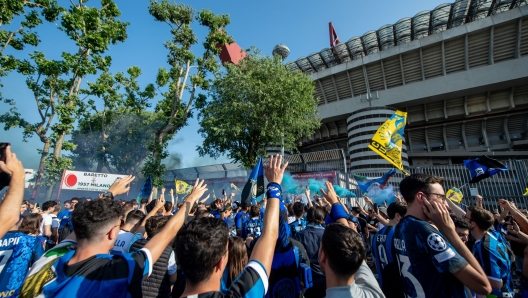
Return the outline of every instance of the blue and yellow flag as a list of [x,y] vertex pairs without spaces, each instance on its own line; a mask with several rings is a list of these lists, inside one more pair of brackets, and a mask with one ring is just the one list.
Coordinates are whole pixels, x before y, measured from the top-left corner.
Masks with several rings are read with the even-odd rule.
[[175,186],[177,195],[178,194],[187,194],[192,190],[192,186],[181,180],[175,180]]
[[453,202],[460,204],[463,198],[463,195],[460,189],[454,187],[450,189],[449,189],[446,194],[446,197]]
[[408,176],[403,167],[401,156],[402,150],[402,143],[407,114],[408,113],[397,110],[386,122],[381,125],[374,135],[368,147],[392,164],[398,169]]

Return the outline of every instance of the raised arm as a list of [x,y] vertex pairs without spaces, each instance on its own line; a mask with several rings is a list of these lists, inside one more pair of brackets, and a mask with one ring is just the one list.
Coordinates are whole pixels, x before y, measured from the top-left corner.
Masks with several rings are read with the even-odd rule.
[[507,201],[503,199],[499,200],[499,205],[510,212],[510,213],[523,231],[528,231],[528,219],[515,207],[508,201]]
[[309,208],[312,208],[313,206],[310,196],[310,191],[308,187],[309,186],[306,186],[305,193],[307,200],[307,204]]
[[[339,205],[343,207],[343,212],[345,211],[344,207],[339,201],[332,185],[329,181],[325,182],[327,188],[327,192],[326,192],[322,189],[320,189],[321,192],[326,200],[331,204],[332,208],[332,212],[334,212],[334,205]],[[340,223],[348,227],[348,223],[346,218],[340,217],[342,218],[335,218],[336,223]]]
[[263,230],[261,236],[257,241],[253,249],[250,260],[255,260],[261,263],[264,267],[269,277],[271,270],[273,256],[279,233],[279,218],[280,204],[282,199],[280,183],[281,183],[288,162],[281,166],[283,156],[277,155],[275,157],[271,156],[269,161],[269,165],[264,165],[265,176],[268,181],[267,194],[267,203],[264,215],[264,221]]
[[191,192],[183,203],[182,207],[167,223],[164,228],[145,245],[145,248],[149,250],[151,254],[153,262],[156,262],[170,242],[175,236],[184,223],[193,205],[204,193],[207,189],[207,185],[201,180],[197,179]]
[[477,195],[476,198],[476,206],[482,208],[483,208],[483,197],[481,195]]
[[458,217],[462,218],[465,216],[466,212],[453,202],[449,199],[446,200],[446,201],[448,205],[450,210]]
[[8,187],[5,197],[0,205],[0,218],[2,219],[2,223],[0,226],[0,237],[3,237],[7,232],[10,229],[20,220],[20,210],[22,203],[24,194],[25,174],[24,168],[21,162],[17,159],[16,154],[11,152],[11,146],[7,146],[5,149],[5,161],[0,161],[0,172],[5,173],[11,176],[11,180]]
[[174,196],[174,190],[171,188],[169,192],[171,199],[172,206],[174,207],[175,203]]

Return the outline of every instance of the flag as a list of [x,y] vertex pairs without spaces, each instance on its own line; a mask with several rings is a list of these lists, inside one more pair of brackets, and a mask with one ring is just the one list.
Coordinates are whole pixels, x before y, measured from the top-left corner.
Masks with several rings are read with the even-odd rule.
[[527,196],[528,194],[528,188],[526,188],[526,190],[524,194],[523,195],[523,196]]
[[409,175],[404,170],[401,157],[402,149],[402,143],[406,121],[407,113],[398,110],[384,123],[380,126],[374,135],[368,147],[392,164],[398,169],[402,171],[407,176]]
[[395,201],[395,191],[393,187],[389,183],[390,178],[396,173],[396,169],[392,169],[387,172],[381,177],[375,178],[368,178],[364,176],[355,174],[353,175],[361,191],[370,198],[377,204],[381,205],[384,200],[388,203]]
[[217,199],[216,195],[213,189],[212,192],[213,200],[217,200]]
[[148,175],[146,180],[143,185],[141,189],[141,191],[139,195],[140,196],[140,200],[139,201],[143,198],[149,198],[152,191],[153,186],[152,185],[152,179],[150,175]]
[[500,162],[494,159],[484,156],[471,160],[464,160],[464,166],[469,169],[471,177],[472,178],[468,183],[476,183],[486,178],[488,178],[500,172],[508,170],[506,166]]
[[175,186],[177,195],[178,194],[187,194],[192,190],[192,186],[181,180],[175,180]]
[[452,201],[458,204],[460,204],[463,198],[463,195],[460,189],[454,187],[450,189],[449,189],[446,194],[446,197]]
[[240,190],[233,182],[232,184],[231,182],[230,187],[238,191]]
[[261,157],[258,162],[254,168],[249,176],[248,180],[244,187],[242,191],[241,198],[241,206],[246,207],[251,205],[252,199],[255,199],[260,196],[264,194],[264,182],[263,163]]

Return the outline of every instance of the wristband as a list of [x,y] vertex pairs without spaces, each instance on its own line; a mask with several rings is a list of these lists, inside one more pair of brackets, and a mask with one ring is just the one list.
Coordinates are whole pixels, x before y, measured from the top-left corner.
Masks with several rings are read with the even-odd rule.
[[267,189],[267,198],[270,199],[274,198],[279,199],[282,201],[281,191],[281,187],[279,184],[272,182],[268,184]]
[[343,218],[348,220],[350,216],[347,214],[344,208],[341,204],[333,204],[331,209],[331,213],[325,218],[325,222],[327,225],[333,223],[334,223],[338,220]]

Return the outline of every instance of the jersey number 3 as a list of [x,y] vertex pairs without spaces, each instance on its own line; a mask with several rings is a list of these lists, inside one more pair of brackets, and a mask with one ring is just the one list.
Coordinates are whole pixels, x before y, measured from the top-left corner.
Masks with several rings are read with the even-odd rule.
[[[416,296],[412,296],[406,295],[408,297],[425,297],[425,293],[420,283],[416,278],[417,277],[413,276],[409,270],[411,265],[410,261],[408,256],[406,256],[399,254],[398,256],[397,254],[398,260],[398,264],[400,272],[401,275],[409,280],[413,285]],[[410,291],[405,290],[406,294],[409,294]]]
[[0,273],[2,272],[13,251],[14,250],[8,250],[4,251],[0,251]]

